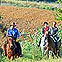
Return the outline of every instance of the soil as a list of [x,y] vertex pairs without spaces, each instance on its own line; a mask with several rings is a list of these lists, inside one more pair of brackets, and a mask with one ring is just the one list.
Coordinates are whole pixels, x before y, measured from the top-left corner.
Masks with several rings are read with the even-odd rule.
[[16,22],[17,26],[17,28],[19,31],[20,33],[24,28],[24,30],[27,35],[28,32],[32,33],[32,34],[36,32],[38,26],[41,28],[42,27],[44,22],[47,21],[49,24],[50,27],[53,21],[56,21],[54,15],[52,14],[57,13],[55,11],[43,9],[31,8],[23,7],[9,6],[0,6],[0,13],[3,17],[4,18],[0,19],[1,24],[2,22],[8,29],[10,26],[11,22]]

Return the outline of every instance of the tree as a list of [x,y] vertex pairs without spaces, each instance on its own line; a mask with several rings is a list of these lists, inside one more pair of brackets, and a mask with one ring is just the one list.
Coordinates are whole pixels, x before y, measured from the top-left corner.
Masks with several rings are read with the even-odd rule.
[[59,0],[55,2],[59,4],[59,6],[56,6],[56,8],[58,12],[58,15],[56,12],[55,17],[56,15],[55,19],[58,20],[62,20],[62,0]]

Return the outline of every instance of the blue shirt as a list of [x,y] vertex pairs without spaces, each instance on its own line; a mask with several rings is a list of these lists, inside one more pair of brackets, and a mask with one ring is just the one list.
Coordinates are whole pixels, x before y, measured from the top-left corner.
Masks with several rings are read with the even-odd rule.
[[59,35],[58,34],[57,31],[58,33],[58,28],[56,26],[54,27],[51,26],[52,31],[52,35],[57,34],[55,36]]
[[7,31],[7,35],[13,35],[13,38],[15,38],[19,37],[19,33],[17,29],[15,28],[11,29],[10,27]]

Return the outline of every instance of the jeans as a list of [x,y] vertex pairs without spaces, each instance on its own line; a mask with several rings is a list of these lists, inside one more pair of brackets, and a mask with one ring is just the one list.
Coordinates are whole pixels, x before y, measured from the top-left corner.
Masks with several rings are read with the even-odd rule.
[[57,45],[56,47],[58,51],[58,42],[57,36],[55,37],[56,41],[56,45]]

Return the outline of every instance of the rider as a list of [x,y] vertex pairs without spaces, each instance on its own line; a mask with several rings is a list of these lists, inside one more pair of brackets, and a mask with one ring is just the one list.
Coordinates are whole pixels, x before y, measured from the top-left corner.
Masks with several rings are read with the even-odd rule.
[[58,41],[57,37],[58,33],[58,28],[56,26],[57,23],[55,22],[53,22],[53,26],[50,27],[52,36],[53,36],[56,41],[56,46],[57,44],[56,50],[58,50]]
[[[45,32],[49,30],[49,27],[47,26],[48,24],[48,22],[44,22],[44,27],[42,27],[42,32],[41,33],[43,38],[45,34]],[[44,45],[43,46],[47,45],[46,44],[46,41],[45,41],[47,37],[44,39]],[[40,41],[38,46],[39,48],[40,45]]]
[[[42,35],[44,36],[46,31],[50,30],[49,29],[48,24],[48,22],[44,22],[44,27],[42,27]],[[46,43],[45,41],[47,37],[46,37],[44,41],[44,45],[45,47]]]
[[[21,47],[18,41],[19,37],[19,33],[17,29],[14,27],[16,26],[14,22],[12,22],[9,29],[7,31],[7,36],[8,38],[8,35],[12,35],[13,37],[13,43],[17,45],[17,49],[18,47],[20,50],[19,56],[21,56],[22,53],[21,52]],[[7,38],[7,43],[6,44],[8,43],[8,39]],[[6,47],[5,48],[6,50]],[[6,55],[6,52],[5,53]]]

